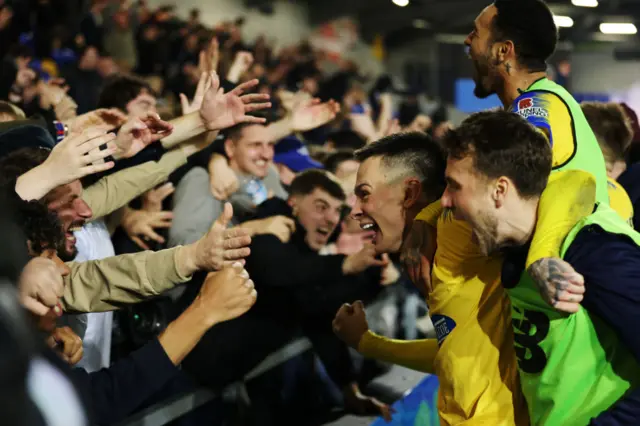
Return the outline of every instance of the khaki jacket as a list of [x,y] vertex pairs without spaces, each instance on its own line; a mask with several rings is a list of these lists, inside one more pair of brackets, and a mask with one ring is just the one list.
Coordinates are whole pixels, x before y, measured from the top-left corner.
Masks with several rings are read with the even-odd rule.
[[[81,262],[67,262],[72,272],[65,279],[65,291],[62,300],[63,309],[68,312],[98,312],[118,309],[124,305],[138,302],[161,293],[189,280],[191,277],[180,274],[177,267],[177,253],[180,247],[155,252],[147,251],[139,253],[122,255],[95,261]],[[171,173],[187,161],[185,154],[179,148],[166,153],[158,162],[149,162],[119,171],[102,179],[84,190],[82,198],[92,210],[94,219],[102,218],[124,206],[132,200],[166,180]]]

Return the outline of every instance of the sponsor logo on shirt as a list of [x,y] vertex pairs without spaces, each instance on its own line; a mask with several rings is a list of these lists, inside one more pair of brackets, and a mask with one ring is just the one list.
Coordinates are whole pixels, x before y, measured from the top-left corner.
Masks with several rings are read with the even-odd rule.
[[431,317],[436,333],[438,344],[441,345],[445,338],[453,331],[456,326],[455,321],[451,318],[447,316],[441,315],[432,315]]
[[526,99],[521,99],[518,103],[518,110],[527,109],[533,107],[533,99],[531,98],[524,98]]
[[532,98],[525,98],[518,101],[517,106],[517,113],[525,118],[533,117],[548,118],[548,112],[543,108],[536,106],[535,100]]
[[533,117],[548,118],[548,112],[544,109],[540,107],[531,107],[529,108],[521,109],[517,111],[518,114],[525,118]]

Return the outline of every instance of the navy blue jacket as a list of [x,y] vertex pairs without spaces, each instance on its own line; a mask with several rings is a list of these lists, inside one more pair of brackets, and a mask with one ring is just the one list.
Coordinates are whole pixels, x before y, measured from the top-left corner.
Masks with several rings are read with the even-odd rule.
[[178,374],[179,370],[168,357],[157,339],[153,339],[141,348],[107,368],[91,373],[79,368],[72,369],[69,375],[76,386],[79,393],[84,396],[92,423],[100,425],[110,425],[121,421],[137,411]]
[[[631,352],[640,364],[640,341],[636,331],[640,329],[640,248],[629,237],[607,232],[597,225],[590,225],[580,231],[563,257],[576,271],[584,276],[586,289],[582,305],[590,314],[599,316],[616,332],[620,340]],[[608,410],[590,421],[590,425],[599,426],[640,425],[640,388],[630,391]],[[502,275],[503,284],[507,287],[516,282],[523,270],[529,246],[508,249],[505,253]]]

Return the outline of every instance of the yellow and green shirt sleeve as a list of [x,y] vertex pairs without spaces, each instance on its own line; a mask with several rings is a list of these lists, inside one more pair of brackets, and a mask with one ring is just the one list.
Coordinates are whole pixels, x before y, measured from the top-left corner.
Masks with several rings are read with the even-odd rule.
[[[525,267],[544,257],[559,257],[561,244],[568,232],[580,219],[593,211],[596,200],[596,182],[594,177],[589,171],[573,170],[553,171],[548,184],[540,200],[537,225]],[[562,99],[554,93],[542,91],[523,93],[514,103],[512,110],[523,117],[546,135],[552,148],[554,170],[564,167],[571,168],[570,163],[578,147],[573,119],[568,107]]]

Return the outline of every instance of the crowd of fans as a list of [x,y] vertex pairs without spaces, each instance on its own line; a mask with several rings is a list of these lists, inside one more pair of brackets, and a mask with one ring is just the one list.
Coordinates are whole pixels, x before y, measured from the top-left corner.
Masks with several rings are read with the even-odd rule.
[[[185,22],[177,18],[171,5],[158,8],[120,0],[10,2],[0,0],[0,165],[2,250],[0,328],[5,343],[0,362],[2,404],[6,424],[115,424],[150,405],[204,385],[222,397],[178,420],[183,424],[223,424],[246,414],[254,424],[320,424],[338,406],[357,414],[392,415],[388,405],[362,393],[360,386],[379,372],[356,355],[332,330],[332,320],[342,305],[359,299],[369,303],[395,291],[407,320],[400,334],[409,340],[419,336],[415,320],[422,297],[407,285],[397,256],[377,255],[373,242],[377,231],[364,229],[349,213],[356,200],[354,189],[360,158],[355,152],[381,138],[401,132],[427,133],[439,141],[451,126],[442,110],[430,116],[421,112],[414,94],[400,100],[388,76],[379,79],[365,92],[367,78],[353,61],[340,60],[336,71],[326,72],[327,55],[305,42],[275,50],[264,35],[251,42],[242,38],[243,19],[213,24],[201,22],[196,9]],[[617,104],[582,105],[604,153],[612,186],[625,169],[637,118]],[[270,354],[297,338],[308,338],[314,351],[288,361],[250,389],[252,410],[239,410],[221,396]],[[639,194],[628,192],[628,217],[638,228]],[[32,321],[25,323],[15,301],[19,299]]]
[[[304,42],[275,51],[262,36],[250,43],[242,38],[243,19],[206,26],[194,9],[186,23],[177,18],[171,5],[154,9],[142,2],[99,0],[87,2],[41,1],[28,5],[3,1],[0,7],[3,61],[0,77],[0,183],[9,190],[2,196],[8,243],[4,274],[18,286],[18,296],[33,317],[49,349],[27,345],[31,357],[20,362],[29,375],[26,404],[36,403],[39,420],[49,424],[65,416],[64,424],[82,424],[82,417],[98,424],[115,424],[149,405],[202,385],[219,392],[242,379],[267,356],[296,338],[307,337],[314,350],[287,362],[251,387],[252,415],[262,423],[321,421],[337,406],[358,414],[390,414],[386,405],[361,393],[359,386],[379,371],[361,363],[333,333],[330,322],[341,304],[357,299],[373,300],[392,291],[399,306],[414,297],[410,315],[416,316],[417,292],[404,288],[396,260],[376,256],[371,243],[372,236],[348,216],[358,164],[354,151],[381,137],[401,130],[425,131],[449,126],[441,113],[433,120],[420,112],[414,98],[405,105],[397,118],[393,111],[393,88],[388,78],[380,79],[371,93],[363,91],[364,81],[355,63],[341,59],[335,72],[326,72],[327,55]],[[219,400],[180,420],[184,423],[236,418],[237,413]],[[43,381],[44,374],[70,377],[79,391],[77,395],[60,380]],[[412,338],[418,333],[412,320],[401,332]],[[397,318],[386,316],[382,329],[393,328]],[[70,401],[67,410],[57,413],[56,408]],[[24,406],[14,406],[17,417]]]

